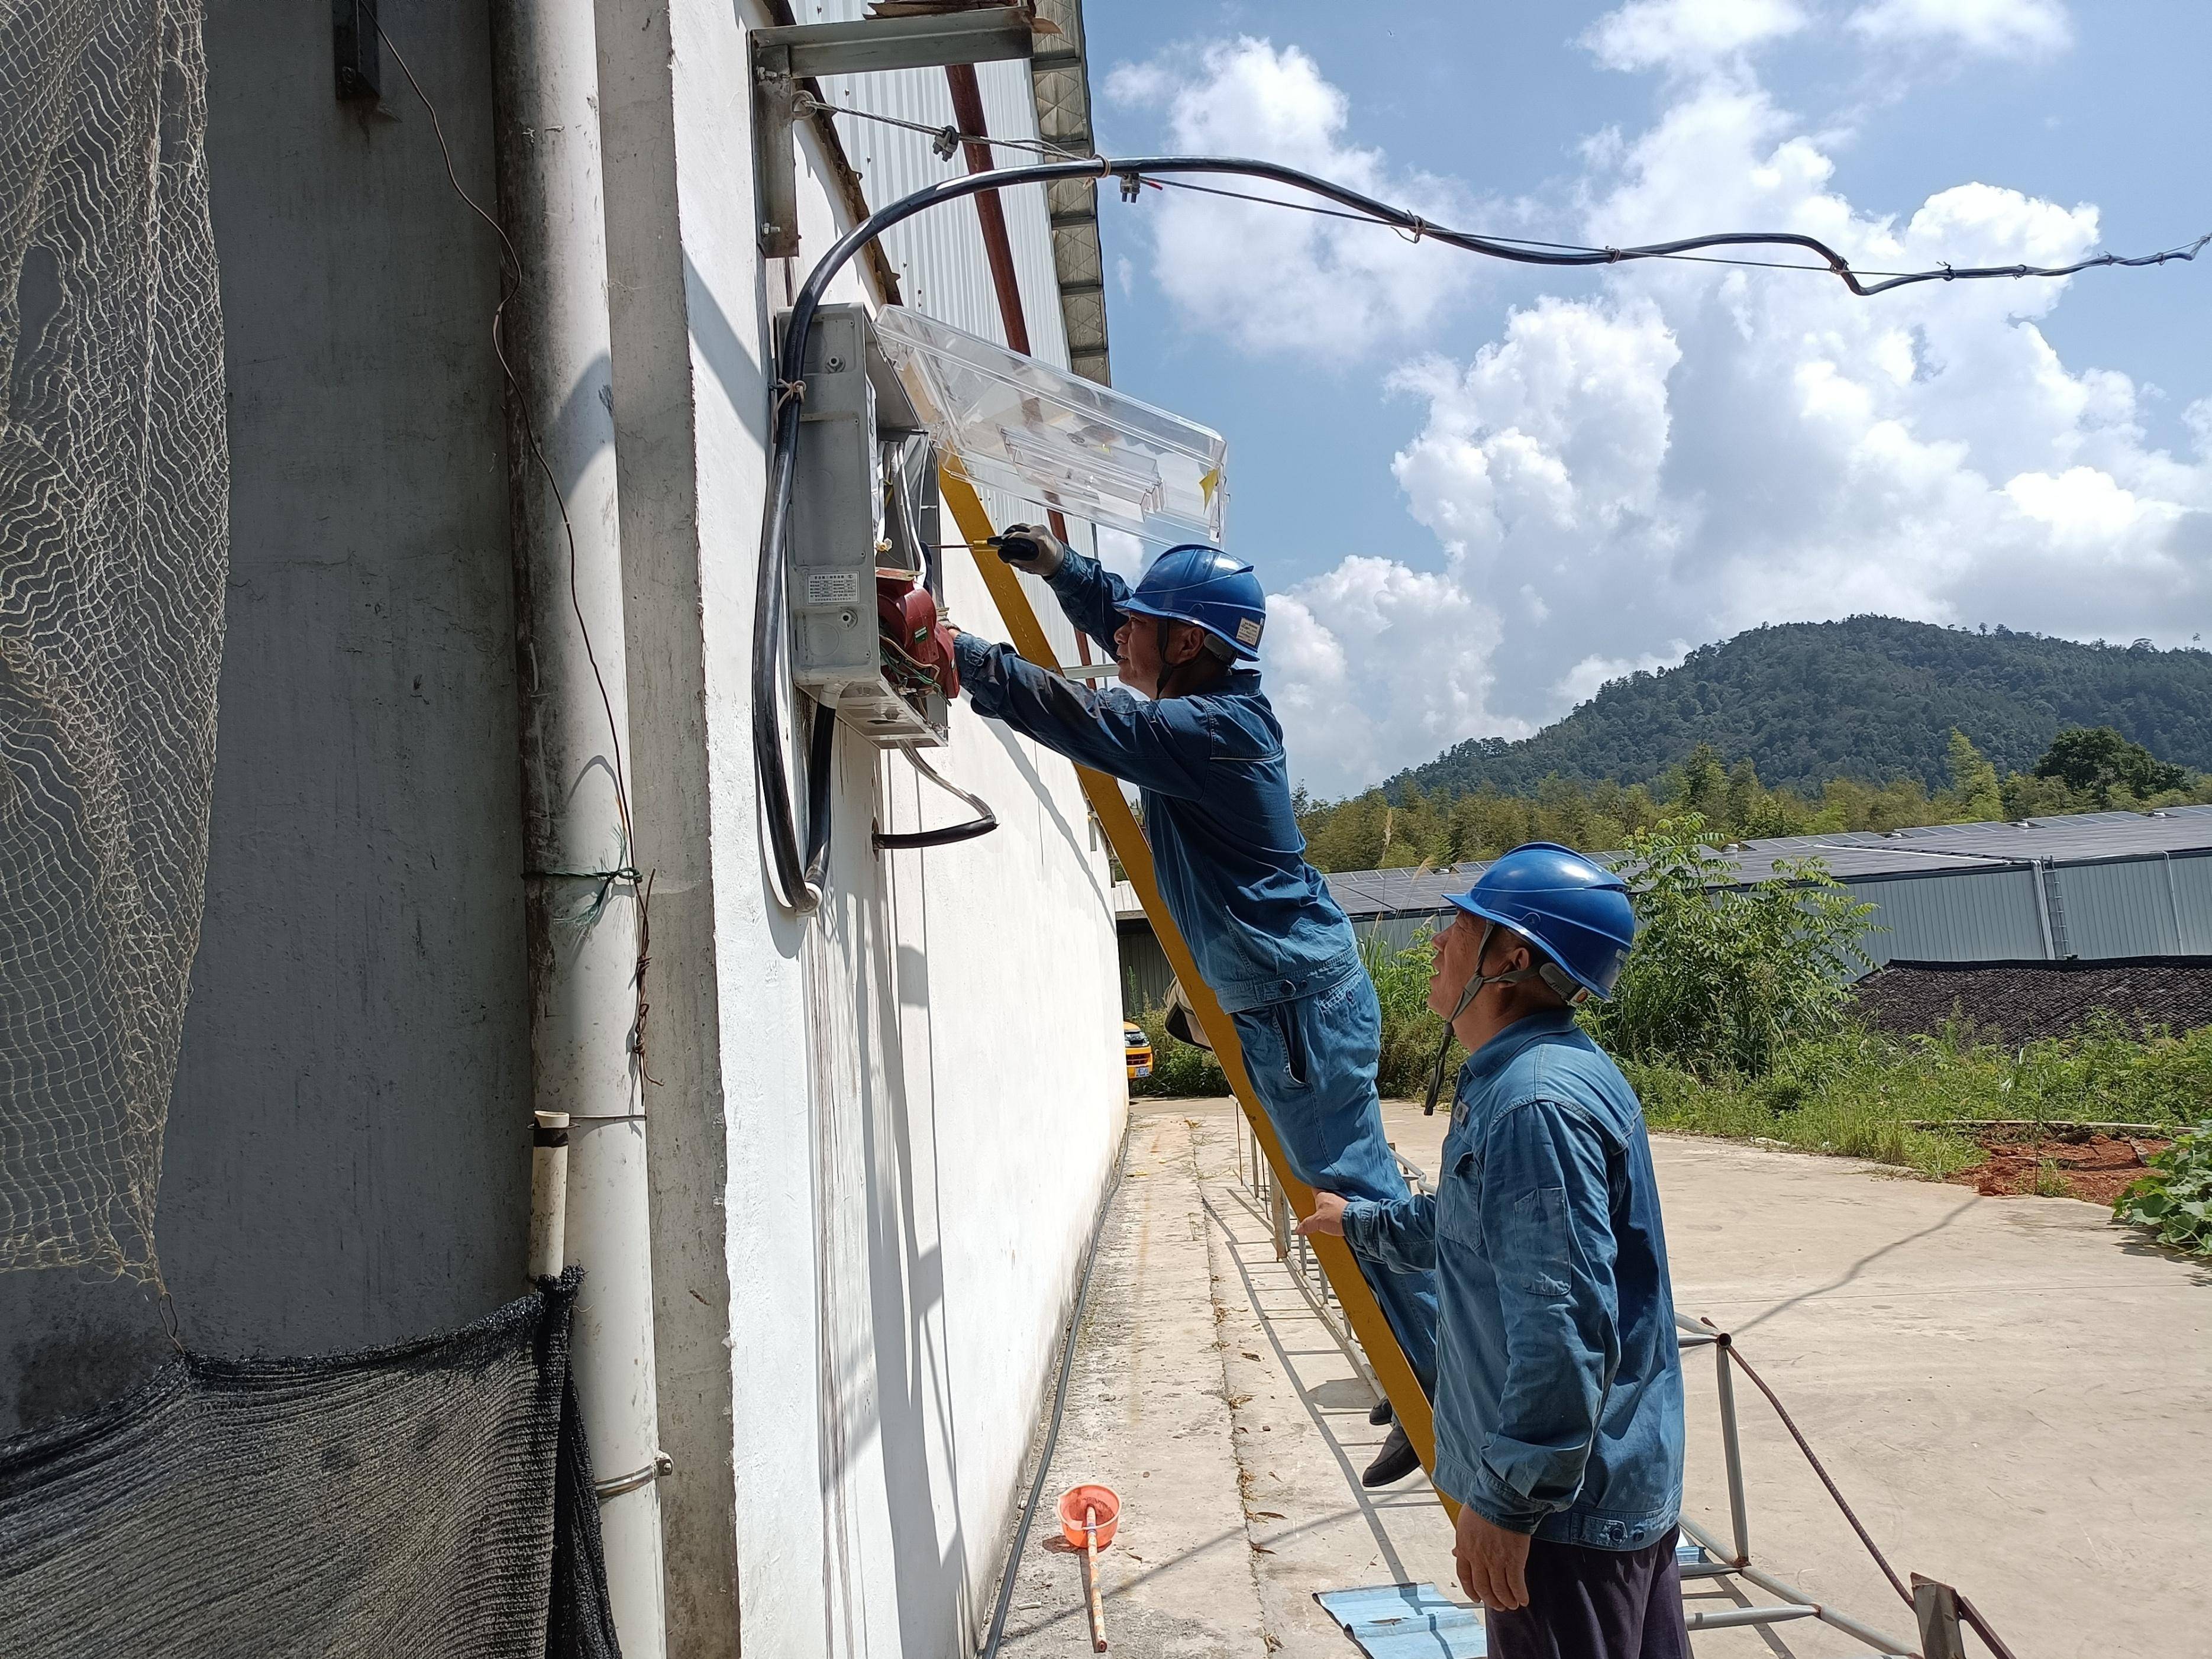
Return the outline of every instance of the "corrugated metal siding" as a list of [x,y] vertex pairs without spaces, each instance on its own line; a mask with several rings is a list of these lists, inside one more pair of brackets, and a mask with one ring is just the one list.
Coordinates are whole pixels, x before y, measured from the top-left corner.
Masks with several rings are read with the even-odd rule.
[[1174,976],[1171,966],[1157,938],[1149,927],[1124,927],[1119,933],[1124,1016],[1133,1018],[1144,1010],[1164,1006]]
[[2166,865],[2174,902],[2180,914],[2180,951],[2193,954],[2212,954],[2212,854],[2189,856],[2173,855]]
[[[1004,343],[1006,337],[972,199],[931,210],[893,228],[882,239],[892,263],[900,273],[907,302],[964,330]],[[1025,185],[1001,193],[1033,356],[1064,368],[1068,360],[1043,186]],[[927,136],[862,119],[837,117],[844,143],[872,204],[880,206],[931,184],[967,173],[964,152],[939,159]],[[823,78],[823,95],[833,103],[939,128],[953,123],[950,91],[942,68]],[[1030,67],[1025,61],[1003,61],[975,66],[992,136],[1035,142],[1038,137]],[[818,0],[801,11],[805,21],[856,21],[866,15],[869,0]],[[1000,165],[1016,165],[1037,157],[1004,149],[994,153]]]
[[1379,941],[1392,952],[1406,950],[1419,939],[1433,935],[1449,925],[1449,915],[1398,916],[1355,924],[1355,932],[1364,947],[1370,941]]
[[1863,945],[1877,965],[1891,960],[1957,961],[2039,958],[2045,954],[2034,871],[2024,868],[1979,870],[1970,867],[1955,873],[1913,878],[1857,880],[1846,883],[1854,898],[1879,907],[1872,921],[1878,930],[1865,936]]
[[2072,955],[2085,958],[2177,953],[2180,949],[2163,859],[2056,868],[2054,872],[2063,898],[2068,945]]
[[[882,238],[886,252],[900,276],[903,302],[969,332],[1004,344],[1006,335],[975,204],[970,198],[932,210],[895,227]],[[1033,356],[1064,368],[1068,359],[1044,188],[1031,185],[1000,193]],[[834,118],[870,204],[878,207],[931,184],[967,173],[964,150],[940,160],[927,135],[856,118]],[[823,78],[823,96],[838,105],[941,128],[953,122],[950,90],[942,68]],[[1038,135],[1030,65],[1025,62],[1006,61],[975,66],[992,136],[1035,141]],[[1056,653],[1065,662],[1079,659],[1074,632],[1042,583],[1030,582],[1031,604]],[[801,21],[849,21],[865,17],[870,0],[817,0],[793,9]],[[983,491],[981,501],[994,526],[1042,518],[1040,511],[995,491]],[[1071,520],[1071,539],[1085,552],[1097,550],[1091,526]],[[1000,166],[1036,159],[1024,151],[994,151]],[[987,619],[956,617],[954,620],[988,629]]]

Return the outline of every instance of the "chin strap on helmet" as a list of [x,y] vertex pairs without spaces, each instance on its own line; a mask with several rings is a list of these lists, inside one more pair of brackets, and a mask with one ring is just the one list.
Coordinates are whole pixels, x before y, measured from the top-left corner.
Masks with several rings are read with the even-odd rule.
[[1477,952],[1476,967],[1448,1020],[1433,1063],[1424,1115],[1434,1115],[1442,1092],[1446,1062],[1454,1034],[1453,1026],[1483,989],[1491,985],[1513,985],[1539,979],[1571,1008],[1580,1006],[1590,993],[1558,964],[1548,960],[1532,967],[1486,976],[1481,970],[1491,940],[1499,924],[1486,920]]
[[1200,628],[1201,649],[1180,665],[1169,662],[1170,632],[1176,623],[1166,618],[1155,617],[1154,621],[1156,648],[1163,670],[1157,695],[1163,699],[1180,695],[1180,687],[1186,672],[1201,668],[1209,661],[1234,665],[1234,652]]

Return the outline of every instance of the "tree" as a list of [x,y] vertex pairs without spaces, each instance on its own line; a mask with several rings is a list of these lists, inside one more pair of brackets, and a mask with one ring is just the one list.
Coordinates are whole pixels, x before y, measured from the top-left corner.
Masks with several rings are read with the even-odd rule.
[[1962,732],[1955,727],[1952,731],[1948,746],[1948,766],[1952,786],[1942,799],[1953,822],[1990,822],[2006,816],[1996,770]]
[[1872,963],[1859,944],[1875,907],[1856,901],[1819,859],[1777,861],[1775,879],[1735,887],[1733,866],[1705,844],[1705,823],[1694,812],[1668,820],[1632,837],[1621,871],[1630,882],[1640,932],[1612,1000],[1590,1005],[1584,1016],[1597,1039],[1630,1060],[1669,1062],[1706,1078],[1764,1076],[1784,1042],[1831,1032],[1841,1023],[1853,975]]
[[2100,805],[2109,805],[2116,789],[2137,799],[2185,789],[2190,780],[2184,768],[2160,763],[2145,747],[2130,741],[2110,726],[2069,728],[2059,732],[2033,769],[2037,776],[2057,781],[2075,793],[2093,797]]
[[1753,761],[1747,757],[1738,762],[1728,773],[1724,793],[1725,823],[1729,831],[1739,836],[1747,833],[1747,826],[1755,819],[1765,796]]
[[1718,753],[1710,744],[1699,742],[1682,763],[1680,792],[1677,799],[1683,807],[1716,822],[1726,812],[1727,775]]

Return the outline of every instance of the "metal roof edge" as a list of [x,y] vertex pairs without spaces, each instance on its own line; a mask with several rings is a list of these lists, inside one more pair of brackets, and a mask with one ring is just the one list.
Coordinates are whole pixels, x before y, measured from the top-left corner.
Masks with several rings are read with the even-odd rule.
[[1908,959],[1892,958],[1863,977],[1870,979],[1880,974],[1897,969],[1960,974],[1996,969],[2030,969],[2061,973],[2141,967],[2179,968],[2212,973],[2212,955],[2161,953],[2139,956],[2046,958],[1996,958],[1959,960]]
[[[1046,188],[1054,268],[1070,369],[1105,386],[1112,385],[1103,257],[1097,223],[1095,179],[1063,180]],[[1038,137],[1073,155],[1097,155],[1091,119],[1091,96],[1082,0],[1035,0],[1035,16],[1060,31],[1057,34],[1038,34],[1030,64]]]

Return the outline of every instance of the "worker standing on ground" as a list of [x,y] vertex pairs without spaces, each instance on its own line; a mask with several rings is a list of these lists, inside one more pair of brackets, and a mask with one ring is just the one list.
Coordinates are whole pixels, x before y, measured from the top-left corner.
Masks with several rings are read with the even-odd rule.
[[1683,1468],[1683,1396],[1672,1294],[1655,1176],[1638,1100],[1616,1066],[1575,1024],[1574,1008],[1588,996],[1610,996],[1634,933],[1631,906],[1620,878],[1564,848],[1536,842],[1511,851],[1453,903],[1462,913],[1439,938],[1429,1001],[1470,1053],[1460,1073],[1437,1192],[1386,1202],[1324,1192],[1299,1232],[1341,1234],[1363,1260],[1436,1271],[1442,1306],[1435,1484],[1462,1504],[1454,1551],[1462,1588],[1484,1603],[1492,1659],[1688,1659],[1675,1553]]
[[[1348,921],[1310,863],[1293,811],[1281,731],[1254,669],[1265,623],[1265,593],[1250,567],[1210,546],[1173,547],[1152,564],[1136,589],[1042,530],[1015,525],[998,540],[1002,558],[1046,580],[1075,627],[1113,652],[1125,690],[1093,690],[1036,667],[1006,646],[963,633],[954,640],[959,681],[977,709],[1081,764],[1137,785],[1160,893],[1206,981],[1233,1020],[1249,1074],[1298,1178],[1381,1205],[1404,1200],[1408,1189],[1384,1136],[1376,1085],[1381,1014]],[[1422,1388],[1435,1392],[1437,1299],[1431,1272],[1367,1261],[1362,1269]],[[1419,1467],[1401,1425],[1396,1425],[1362,1479],[1370,1487],[1398,1480]]]

